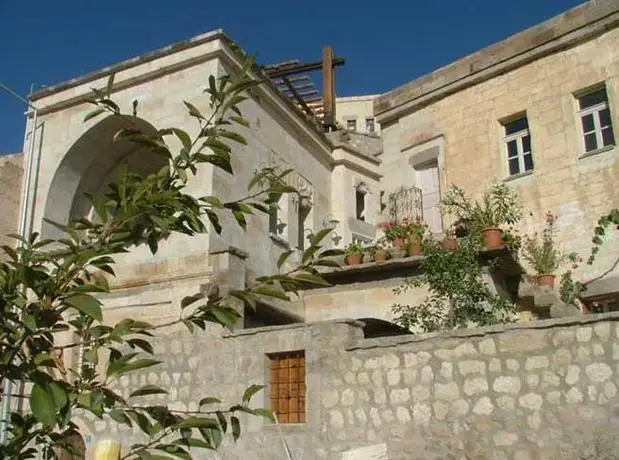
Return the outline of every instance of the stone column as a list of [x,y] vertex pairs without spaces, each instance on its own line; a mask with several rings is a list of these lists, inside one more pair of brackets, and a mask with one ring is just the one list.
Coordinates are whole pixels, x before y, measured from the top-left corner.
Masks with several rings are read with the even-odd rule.
[[[248,257],[248,253],[230,245],[227,249],[219,250],[210,252],[211,260],[211,264],[214,268],[214,273],[212,281],[202,288],[208,296],[225,296],[231,290],[243,290],[246,286],[246,260]],[[241,317],[235,328],[242,329],[244,325],[244,313],[245,307],[242,301],[235,299],[231,299],[230,304],[240,313]]]

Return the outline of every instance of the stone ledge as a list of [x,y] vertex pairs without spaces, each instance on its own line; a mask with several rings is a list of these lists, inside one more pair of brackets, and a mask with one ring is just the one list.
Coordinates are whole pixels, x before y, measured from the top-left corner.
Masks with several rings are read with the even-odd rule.
[[362,329],[366,325],[362,322],[354,319],[336,319],[332,320],[290,324],[284,325],[268,326],[249,329],[244,329],[231,332],[222,336],[224,338],[230,338],[274,332],[283,331],[292,329],[309,328],[316,326],[334,324],[345,324]]
[[528,330],[551,329],[558,327],[589,324],[607,321],[611,322],[619,322],[619,312],[584,315],[577,317],[572,317],[556,319],[541,320],[528,322],[503,324],[478,328],[465,329],[461,329],[450,331],[404,336],[398,336],[359,340],[353,345],[345,349],[351,351],[360,349],[387,348],[393,347],[405,344],[421,342],[437,339],[444,339],[478,337],[500,334],[506,332],[521,330]]

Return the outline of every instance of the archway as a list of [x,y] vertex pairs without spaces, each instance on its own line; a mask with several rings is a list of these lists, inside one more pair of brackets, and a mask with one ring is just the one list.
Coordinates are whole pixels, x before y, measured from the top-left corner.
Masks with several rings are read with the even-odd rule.
[[[73,145],[64,157],[55,173],[49,189],[44,212],[44,218],[63,224],[76,217],[90,215],[91,205],[85,194],[100,195],[104,193],[108,186],[115,178],[120,164],[126,164],[129,171],[141,175],[146,175],[159,170],[169,162],[164,156],[155,154],[149,151],[148,147],[137,144],[125,139],[114,142],[115,133],[124,128],[138,129],[146,134],[153,135],[157,129],[142,119],[124,115],[113,115],[104,119],[84,133]],[[61,231],[44,220],[40,233],[46,238],[59,238],[63,236]]]

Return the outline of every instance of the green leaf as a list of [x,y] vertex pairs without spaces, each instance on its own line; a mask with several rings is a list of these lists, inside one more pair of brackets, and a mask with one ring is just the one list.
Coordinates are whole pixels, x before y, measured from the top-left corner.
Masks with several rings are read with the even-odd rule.
[[176,425],[176,429],[187,428],[218,428],[219,424],[215,419],[209,418],[191,417],[182,421]]
[[183,309],[189,306],[197,301],[202,299],[206,296],[202,293],[198,293],[193,295],[184,297],[181,301],[181,308]]
[[287,250],[280,255],[277,262],[277,268],[280,269],[281,267],[289,257],[291,255],[296,251],[292,250]]
[[129,395],[129,398],[137,397],[141,396],[157,394],[169,394],[166,390],[156,386],[152,385],[146,385],[134,391]]
[[35,384],[32,389],[30,397],[30,408],[37,420],[47,426],[52,427],[55,425],[55,418],[57,409],[54,402],[54,399],[50,391],[37,384]]
[[289,301],[289,297],[287,296],[285,292],[277,288],[269,286],[261,286],[251,289],[256,294],[268,297],[275,298],[282,300]]
[[125,412],[119,409],[112,409],[109,413],[108,415],[114,420],[119,423],[124,424],[130,427],[133,425],[130,418],[129,417]]
[[312,241],[312,245],[317,245],[333,230],[329,228],[324,228],[314,235]]
[[219,130],[218,133],[220,136],[231,140],[234,141],[243,145],[247,145],[247,142],[245,138],[239,134],[231,131],[223,130]]
[[236,123],[248,128],[250,127],[250,122],[246,119],[240,116],[231,116],[229,118]]
[[236,323],[237,323],[240,316],[238,312],[230,307],[226,307],[216,306],[212,308],[212,312],[215,317],[219,323],[229,328],[233,328]]
[[93,297],[88,295],[81,294],[68,297],[63,300],[64,303],[69,305],[84,314],[98,321],[102,321],[102,316],[101,305],[99,301]]
[[111,73],[107,83],[106,94],[109,97],[111,95],[114,83],[114,79],[115,75],[114,73]]
[[253,409],[254,414],[258,416],[264,417],[273,422],[275,422],[275,419],[272,411],[268,409],[263,408],[259,408],[257,409]]
[[234,441],[236,442],[240,436],[241,432],[241,428],[239,420],[236,416],[232,416],[230,419],[231,424],[231,428]]
[[292,276],[293,279],[316,285],[325,286],[330,286],[332,285],[319,276],[307,273],[300,273]]
[[215,196],[206,196],[201,198],[200,197],[200,201],[207,203],[216,208],[223,208],[223,204],[220,198]]
[[51,393],[56,409],[59,410],[63,408],[67,405],[68,401],[67,393],[60,385],[55,382],[49,384],[49,389]]
[[105,109],[100,107],[90,112],[84,117],[83,122],[85,122],[95,117],[96,117],[102,113],[105,112]]
[[201,120],[205,120],[205,118],[197,108],[192,104],[186,101],[183,101],[183,102],[189,111],[190,115]]
[[205,397],[200,400],[199,405],[200,407],[204,405],[221,403],[221,400],[217,398],[213,397]]
[[252,384],[251,386],[246,389],[242,397],[242,401],[247,404],[255,394],[264,388],[266,387],[263,385]]

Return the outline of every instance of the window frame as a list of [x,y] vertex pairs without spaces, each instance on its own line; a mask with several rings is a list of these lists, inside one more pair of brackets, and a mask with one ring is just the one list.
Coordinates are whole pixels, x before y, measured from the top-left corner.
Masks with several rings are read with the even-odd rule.
[[[581,135],[581,141],[582,149],[585,155],[591,154],[604,149],[611,148],[617,144],[613,127],[612,116],[608,92],[608,88],[603,84],[579,92],[575,94],[578,122]],[[589,106],[585,108],[581,108],[581,101],[585,96],[604,90],[605,97],[605,101]],[[583,118],[592,114],[593,124],[593,131],[585,131],[583,124]],[[587,151],[586,136],[595,133],[596,144],[596,148]],[[609,116],[610,124],[602,128],[600,117],[600,113],[605,109],[609,111]],[[604,146],[603,130],[609,129],[613,138],[613,142]]]
[[[374,134],[376,131],[376,125],[375,118],[373,117],[366,117],[365,120],[365,129],[367,133]],[[371,129],[368,129],[368,124],[371,124]]]
[[[307,422],[307,367],[306,354],[305,350],[290,350],[290,351],[266,353],[268,382],[267,383],[268,407],[275,416],[278,424],[288,425],[293,424],[303,424]],[[285,386],[296,386],[296,396],[290,396],[293,391],[289,391],[287,396],[288,401],[285,405],[289,411],[280,413],[280,404],[274,404],[275,399],[278,403],[282,399],[280,391],[285,391]],[[280,363],[284,359],[296,359],[298,366],[298,370],[296,379],[290,375],[290,370],[295,368],[294,366],[286,367],[282,367]],[[285,381],[280,378],[281,373],[279,369],[286,369],[288,375]],[[291,402],[292,398],[296,398],[295,402],[297,410],[293,411]],[[291,417],[292,413],[296,415]],[[274,367],[277,362],[278,366]],[[280,389],[283,385],[284,389]]]
[[[527,114],[524,112],[501,121],[503,150],[503,157],[506,164],[507,177],[511,178],[533,173],[535,169],[535,162],[533,156],[533,152],[532,137]],[[511,134],[507,134],[507,126],[522,119],[526,119],[526,128],[520,130]],[[518,160],[518,172],[512,173],[510,169],[510,161],[515,158]],[[513,141],[516,141],[516,156],[510,156],[508,144]],[[531,159],[532,168],[526,170],[525,159],[525,155],[529,155]],[[529,140],[529,149],[526,153],[524,150],[524,139],[528,136]]]
[[[349,118],[347,119],[346,120],[346,129],[349,131],[353,132],[357,132],[358,131],[357,120],[356,118]],[[349,126],[352,122],[354,125],[352,129]]]

